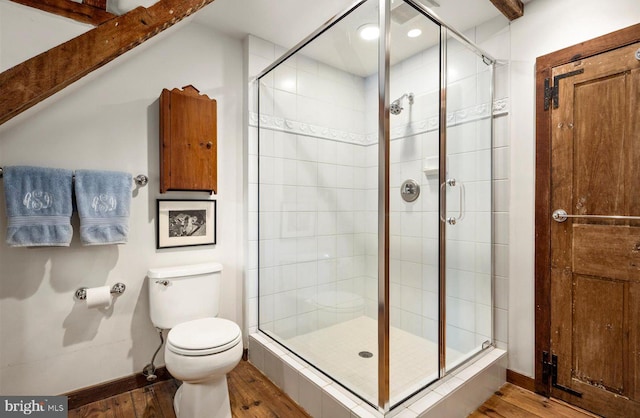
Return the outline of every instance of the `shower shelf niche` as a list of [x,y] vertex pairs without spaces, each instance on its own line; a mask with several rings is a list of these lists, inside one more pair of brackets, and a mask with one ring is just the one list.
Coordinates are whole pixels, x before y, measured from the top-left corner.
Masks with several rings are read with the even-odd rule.
[[[425,159],[423,171],[426,177],[438,176],[440,170],[439,166],[440,162],[438,157],[437,156],[433,157],[428,157]],[[447,157],[446,166],[447,168],[449,165],[449,157]]]

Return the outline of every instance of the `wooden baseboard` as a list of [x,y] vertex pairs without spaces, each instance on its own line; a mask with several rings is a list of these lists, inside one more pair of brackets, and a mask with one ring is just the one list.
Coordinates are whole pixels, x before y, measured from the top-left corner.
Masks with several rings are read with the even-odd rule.
[[146,377],[141,373],[117,379],[67,393],[61,395],[68,397],[68,409],[71,410],[96,401],[100,400],[146,386],[161,381],[169,380],[173,378],[164,366],[158,368],[155,372],[157,379],[151,382],[147,381]]
[[535,393],[535,379],[531,378],[509,369],[507,369],[506,374],[507,382],[515,385]]
[[[163,365],[156,370],[157,379],[152,382],[147,381],[145,376],[141,373],[117,379],[63,394],[68,397],[68,406],[69,410],[77,408],[87,404],[152,384],[161,381],[172,379],[173,378]],[[535,380],[512,370],[507,369],[506,373],[508,382],[535,393]]]

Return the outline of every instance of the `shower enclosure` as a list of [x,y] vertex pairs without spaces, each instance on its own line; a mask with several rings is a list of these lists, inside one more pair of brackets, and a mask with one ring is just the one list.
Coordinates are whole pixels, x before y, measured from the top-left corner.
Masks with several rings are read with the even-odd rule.
[[256,179],[258,238],[258,329],[376,408],[387,411],[492,345],[492,105],[493,59],[433,15],[423,2],[416,0],[367,0],[357,2],[265,69],[256,79],[257,175]]

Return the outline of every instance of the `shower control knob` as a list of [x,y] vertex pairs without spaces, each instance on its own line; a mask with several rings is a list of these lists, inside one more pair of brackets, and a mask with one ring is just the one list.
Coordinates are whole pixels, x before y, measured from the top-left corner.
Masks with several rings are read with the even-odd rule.
[[415,201],[418,197],[420,193],[420,186],[414,179],[409,179],[402,183],[400,190],[402,199],[407,202],[411,202]]
[[170,281],[166,280],[157,280],[155,283],[165,286],[165,287],[169,285],[170,283]]
[[455,225],[457,221],[455,217],[450,217],[448,218],[447,219],[447,223],[451,225]]

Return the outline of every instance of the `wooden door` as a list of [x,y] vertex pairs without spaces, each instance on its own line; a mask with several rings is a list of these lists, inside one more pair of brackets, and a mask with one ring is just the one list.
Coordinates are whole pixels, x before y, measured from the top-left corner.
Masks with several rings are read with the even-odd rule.
[[[551,113],[551,166],[550,203],[552,211],[563,210],[570,216],[563,221],[562,215],[551,223],[550,248],[550,309],[550,352],[544,354],[543,379],[549,379],[551,395],[606,417],[640,417],[640,60],[636,55],[640,42],[552,68],[546,105]],[[610,219],[605,216],[635,216],[639,219]]]

